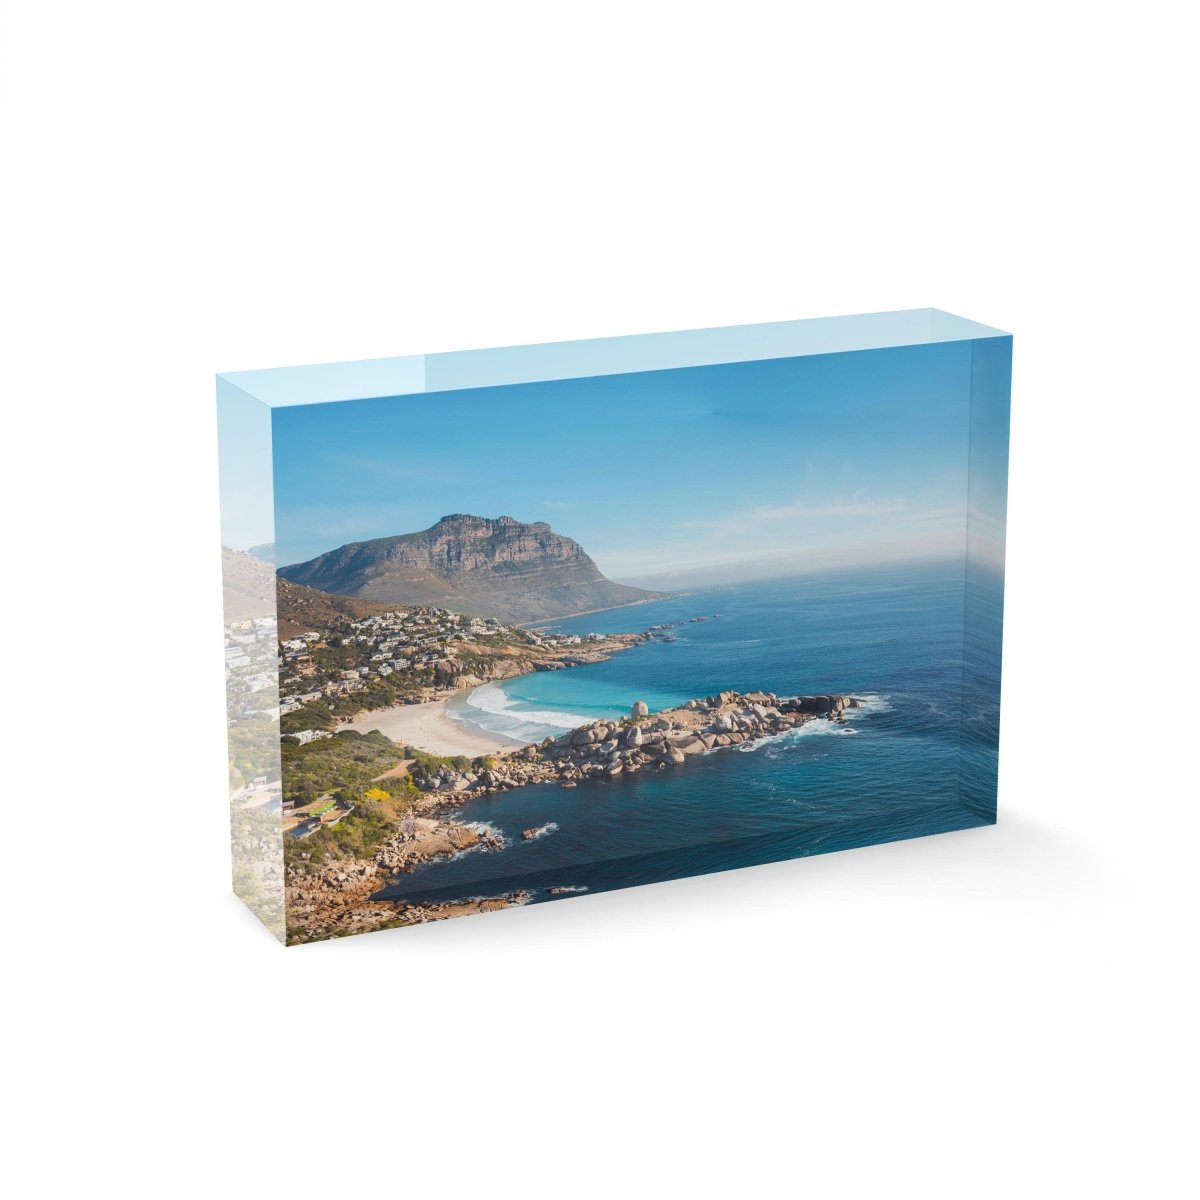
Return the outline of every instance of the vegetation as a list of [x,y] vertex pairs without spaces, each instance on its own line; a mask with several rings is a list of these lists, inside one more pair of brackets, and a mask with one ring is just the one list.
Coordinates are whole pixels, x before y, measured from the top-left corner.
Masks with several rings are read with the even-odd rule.
[[[285,591],[296,630],[318,632],[323,640],[311,642],[305,651],[286,654],[280,682],[282,695],[294,697],[344,683],[360,684],[352,691],[323,695],[282,716],[279,725],[284,799],[310,817],[327,814],[337,805],[348,811],[337,824],[321,826],[302,838],[285,837],[285,859],[292,866],[348,857],[370,858],[379,845],[396,833],[400,820],[420,794],[413,779],[436,774],[443,769],[484,771],[495,767],[495,757],[436,756],[408,745],[402,750],[380,733],[337,728],[357,714],[426,699],[431,688],[457,687],[463,675],[491,678],[500,659],[514,664],[541,652],[523,630],[502,628],[464,640],[455,636],[459,618],[422,616],[421,625],[436,627],[404,635],[413,641],[401,645],[391,660],[440,655],[435,663],[416,663],[381,676],[381,643],[401,641],[394,635],[365,634],[351,621],[368,614],[353,605],[280,580],[281,634]],[[413,760],[410,775],[384,777],[403,758]],[[334,734],[301,745],[295,736],[310,729]]]
[[399,821],[410,805],[403,795],[395,798],[389,795],[385,801],[372,800],[361,797],[355,801],[354,811],[335,826],[322,828],[302,839],[286,836],[284,840],[285,860],[289,865],[299,863],[319,863],[330,859],[353,858],[370,858],[380,846],[397,832]]
[[263,714],[240,717],[228,725],[229,753],[229,766],[231,786],[238,787],[258,776],[273,773],[276,741],[276,729],[269,716]]
[[373,711],[417,700],[425,690],[437,686],[453,686],[455,675],[436,676],[432,668],[401,670],[387,676],[371,675],[365,688],[349,693],[326,697],[306,703],[299,709],[283,715],[281,719],[282,733],[294,733],[309,729],[330,730],[364,710]]
[[437,774],[444,765],[458,771],[464,771],[474,766],[478,769],[484,769],[484,757],[472,759],[466,756],[440,756],[429,753],[407,744],[404,748],[404,758],[415,760],[411,771],[415,773]]
[[419,793],[408,776],[379,779],[375,778],[398,765],[402,755],[395,744],[381,734],[343,731],[330,738],[317,740],[302,746],[285,740],[282,747],[283,795],[301,807],[327,794],[329,798],[310,811],[317,815],[339,804],[353,810],[335,826],[322,828],[302,839],[285,837],[285,856],[288,863],[319,862],[329,858],[370,857],[380,844],[395,833],[399,822]]
[[284,638],[296,636],[303,631],[325,628],[387,611],[388,605],[355,598],[332,595],[277,577],[275,581],[280,637]]
[[325,700],[309,702],[300,709],[282,715],[280,721],[280,733],[285,736],[311,729],[330,730],[334,724],[334,717]]
[[[309,803],[325,793],[341,789],[348,792],[365,791],[375,777],[398,765],[401,757],[396,745],[379,732],[364,734],[349,730],[301,746],[289,739],[282,739],[281,754],[283,797],[299,806]],[[388,780],[374,786],[387,790]]]

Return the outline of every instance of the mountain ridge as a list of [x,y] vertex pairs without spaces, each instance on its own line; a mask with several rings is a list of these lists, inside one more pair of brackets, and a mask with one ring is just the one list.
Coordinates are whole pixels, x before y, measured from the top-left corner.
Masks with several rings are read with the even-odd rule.
[[608,581],[577,541],[555,532],[547,522],[523,523],[509,516],[490,518],[455,512],[443,517],[427,530],[347,544],[305,562],[279,568],[281,578],[329,593],[382,603],[430,605],[518,624],[649,601],[667,594]]

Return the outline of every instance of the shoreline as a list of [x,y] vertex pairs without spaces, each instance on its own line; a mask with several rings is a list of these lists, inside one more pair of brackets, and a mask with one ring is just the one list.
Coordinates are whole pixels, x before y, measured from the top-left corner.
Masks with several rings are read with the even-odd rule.
[[286,869],[288,917],[287,940],[289,945],[328,938],[517,907],[529,901],[531,893],[522,889],[445,901],[408,902],[377,898],[382,881],[385,889],[392,881],[421,865],[467,853],[502,849],[502,840],[486,827],[445,816],[414,816],[369,858],[333,861],[316,868],[291,863]]
[[[820,718],[844,724],[846,710],[865,707],[865,700],[839,693],[779,698],[773,693],[725,691],[651,714],[645,711],[617,721],[593,721],[554,738],[507,753],[485,766],[457,769],[447,763],[418,765],[411,777],[418,791],[408,815],[369,858],[340,858],[319,866],[293,862],[286,869],[289,943],[519,906],[533,898],[528,888],[426,903],[385,895],[417,866],[470,851],[503,852],[508,846],[502,833],[488,824],[463,820],[462,807],[471,800],[532,785],[556,783],[564,789],[647,770],[667,770],[683,765],[690,757],[775,737]],[[446,699],[395,709],[392,716],[456,724],[445,714]]]
[[452,696],[411,705],[402,705],[359,713],[350,721],[338,726],[339,730],[353,729],[360,733],[377,730],[401,746],[411,745],[427,753],[445,757],[464,756],[472,758],[507,752],[530,744],[490,732],[470,723],[451,718],[447,711],[450,700],[461,694],[470,694],[475,688],[456,689]]
[[[334,732],[353,730],[364,734],[376,729],[400,746],[409,745],[430,754],[445,757],[463,756],[474,758],[519,750],[534,743],[487,730],[467,720],[457,720],[449,716],[447,710],[451,702],[482,687],[541,671],[567,669],[609,660],[613,655],[654,640],[656,632],[648,630],[640,633],[615,634],[592,646],[574,646],[521,662],[510,662],[514,669],[489,677],[472,676],[469,684],[444,691],[418,703],[394,705],[386,708],[362,710],[334,727]],[[640,601],[628,607],[652,602]]]

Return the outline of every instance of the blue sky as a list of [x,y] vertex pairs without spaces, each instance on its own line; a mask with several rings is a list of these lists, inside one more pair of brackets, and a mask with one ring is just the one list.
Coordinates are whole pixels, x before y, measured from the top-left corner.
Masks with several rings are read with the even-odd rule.
[[275,409],[273,416],[277,565],[302,561],[345,543],[422,530],[452,511],[546,522],[578,541],[611,579],[669,579],[675,573],[749,566],[760,576],[806,566],[844,565],[962,553],[964,535],[971,342],[953,342],[871,351]]

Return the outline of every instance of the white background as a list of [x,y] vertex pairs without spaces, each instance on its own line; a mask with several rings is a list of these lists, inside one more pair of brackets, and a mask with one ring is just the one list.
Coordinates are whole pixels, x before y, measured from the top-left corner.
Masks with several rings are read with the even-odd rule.
[[[4,4],[2,87],[4,586],[6,1037],[18,1195],[446,1195],[1181,1196],[1194,1193],[1196,880],[1195,311],[1194,67],[1179,5],[489,3],[29,2]],[[284,952],[228,895],[213,380],[218,370],[936,305],[1016,333],[1001,810],[999,827]]]

